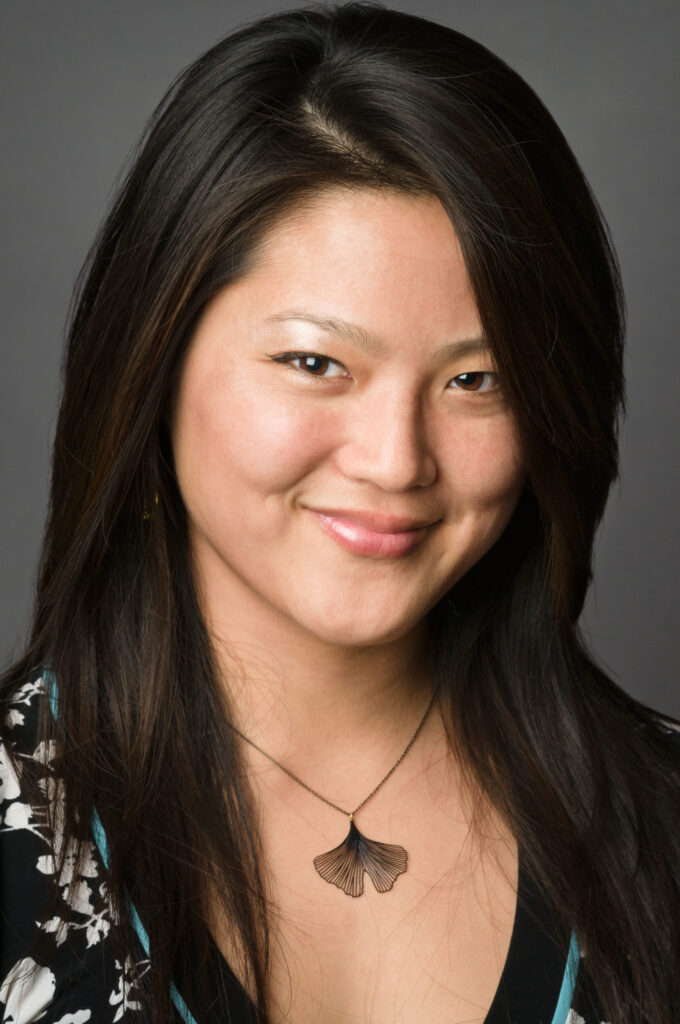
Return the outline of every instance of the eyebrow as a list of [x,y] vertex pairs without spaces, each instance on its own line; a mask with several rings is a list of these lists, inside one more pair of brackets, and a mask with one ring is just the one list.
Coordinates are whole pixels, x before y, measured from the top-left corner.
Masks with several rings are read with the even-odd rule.
[[[342,338],[364,353],[371,355],[381,355],[386,353],[389,347],[383,339],[361,326],[336,317],[325,316],[306,309],[296,309],[274,314],[266,318],[265,322],[301,321],[311,323],[323,330],[333,333]],[[486,339],[482,336],[463,339],[443,345],[433,353],[433,358],[444,359],[476,353],[486,353],[491,352]]]

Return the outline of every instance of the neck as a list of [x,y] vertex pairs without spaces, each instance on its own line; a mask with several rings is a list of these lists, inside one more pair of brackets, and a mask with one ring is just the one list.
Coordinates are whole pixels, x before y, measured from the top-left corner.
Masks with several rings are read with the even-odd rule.
[[[194,561],[198,594],[213,648],[231,723],[246,737],[296,774],[331,783],[351,771],[372,779],[401,753],[426,709],[433,690],[428,663],[428,622],[425,616],[398,637],[383,642],[355,644],[332,640],[309,630],[282,609],[270,603],[215,559],[210,549],[195,542],[200,549]],[[432,718],[431,714],[419,737],[419,748]]]
[[291,636],[286,630],[268,630],[266,647],[243,630],[235,631],[232,618],[228,635],[224,629],[211,629],[222,681],[229,702],[233,724],[274,756],[283,751],[300,759],[323,751],[326,759],[368,741],[375,750],[384,735],[393,750],[394,738],[413,730],[429,701],[433,687],[424,670],[425,629],[424,624],[399,640],[370,647],[327,646],[312,637]]

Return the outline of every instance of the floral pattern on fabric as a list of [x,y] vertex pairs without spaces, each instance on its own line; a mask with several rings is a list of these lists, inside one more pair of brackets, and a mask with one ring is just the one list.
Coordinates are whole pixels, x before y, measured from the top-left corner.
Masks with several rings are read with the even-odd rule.
[[[37,740],[37,720],[40,701],[50,701],[46,681],[41,677],[22,685],[15,693],[4,719],[14,739],[15,766],[0,740],[0,862],[4,868],[0,883],[0,1024],[146,1024],[140,1014],[139,983],[150,967],[149,959],[127,957],[122,965],[109,948],[111,928],[116,922],[114,908],[108,892],[106,871],[94,841],[88,843],[70,902],[67,894],[76,870],[76,848],[63,849],[64,788],[53,767],[56,754],[55,743]],[[233,1013],[225,991],[236,982],[222,977],[216,987],[219,994],[210,1020],[199,1024],[243,1024],[254,1020],[241,997],[232,988],[227,996],[240,1008]],[[55,833],[49,834],[45,809],[31,806],[21,785],[29,761],[38,776],[38,784],[51,809]],[[595,994],[592,1002],[571,1006],[563,1022],[555,1020],[551,1024],[603,1024]],[[39,927],[49,940],[49,962],[41,963],[25,951]],[[547,1006],[556,1006],[562,969],[558,961],[556,978],[539,988]],[[42,923],[46,895],[56,887],[58,894],[57,913]],[[544,967],[550,957],[542,947],[538,955],[532,949],[531,964]],[[520,1012],[512,1016],[513,1024],[535,1024],[535,1015]],[[658,722],[662,732],[674,735],[680,744],[680,730],[672,723]],[[525,966],[521,964],[514,981],[523,983]],[[501,1021],[500,1016],[491,1014],[486,1023]],[[65,857],[60,873],[56,868],[64,851]]]
[[[63,851],[64,789],[52,766],[56,752],[54,742],[35,741],[39,700],[49,698],[42,676],[18,688],[5,719],[17,740],[13,749],[18,761],[15,769],[4,745],[0,742],[0,835],[5,873],[1,910],[3,931],[0,1009],[2,1024],[26,1024],[38,1020],[47,1024],[85,1024],[89,1021],[140,1024],[136,986],[149,966],[148,960],[126,960],[125,967],[113,956],[101,955],[116,915],[107,887],[106,873],[94,843],[89,841],[70,901],[67,893],[76,868],[76,845],[67,848],[61,873],[56,870]],[[21,948],[20,933],[30,937],[30,926],[39,927],[52,938],[55,958],[44,965],[29,956],[20,956],[12,962],[12,947]],[[49,833],[45,808],[31,806],[22,791],[23,763],[29,758],[38,769],[38,785],[51,808],[55,831]],[[41,923],[43,902],[50,886],[59,888],[58,913]],[[64,972],[58,970],[63,963],[69,964]]]

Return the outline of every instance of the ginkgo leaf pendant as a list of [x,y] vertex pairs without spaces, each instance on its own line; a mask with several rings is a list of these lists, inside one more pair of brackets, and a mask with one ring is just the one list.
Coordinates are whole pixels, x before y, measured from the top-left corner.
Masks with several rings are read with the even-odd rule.
[[332,850],[314,858],[313,862],[317,871],[324,880],[342,889],[346,894],[356,897],[362,894],[364,888],[363,873],[367,872],[377,891],[384,892],[391,889],[398,875],[406,871],[407,859],[407,852],[401,845],[387,844],[369,839],[359,832],[352,818],[350,818],[350,830],[344,842]]

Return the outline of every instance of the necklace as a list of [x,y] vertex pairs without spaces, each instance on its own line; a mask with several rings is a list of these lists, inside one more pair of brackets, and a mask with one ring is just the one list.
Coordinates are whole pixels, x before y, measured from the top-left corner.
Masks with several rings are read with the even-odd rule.
[[340,807],[319,793],[247,737],[232,724],[228,723],[234,732],[281,769],[291,778],[328,805],[349,817],[349,832],[344,841],[332,850],[314,857],[313,861],[315,869],[324,880],[340,888],[348,895],[355,897],[362,895],[364,887],[363,876],[366,871],[378,892],[385,892],[391,889],[398,875],[406,871],[407,853],[402,845],[382,843],[365,837],[355,825],[354,816],[379,790],[406,756],[420,731],[436,698],[434,693],[414,733],[398,759],[371,792],[351,812]]

